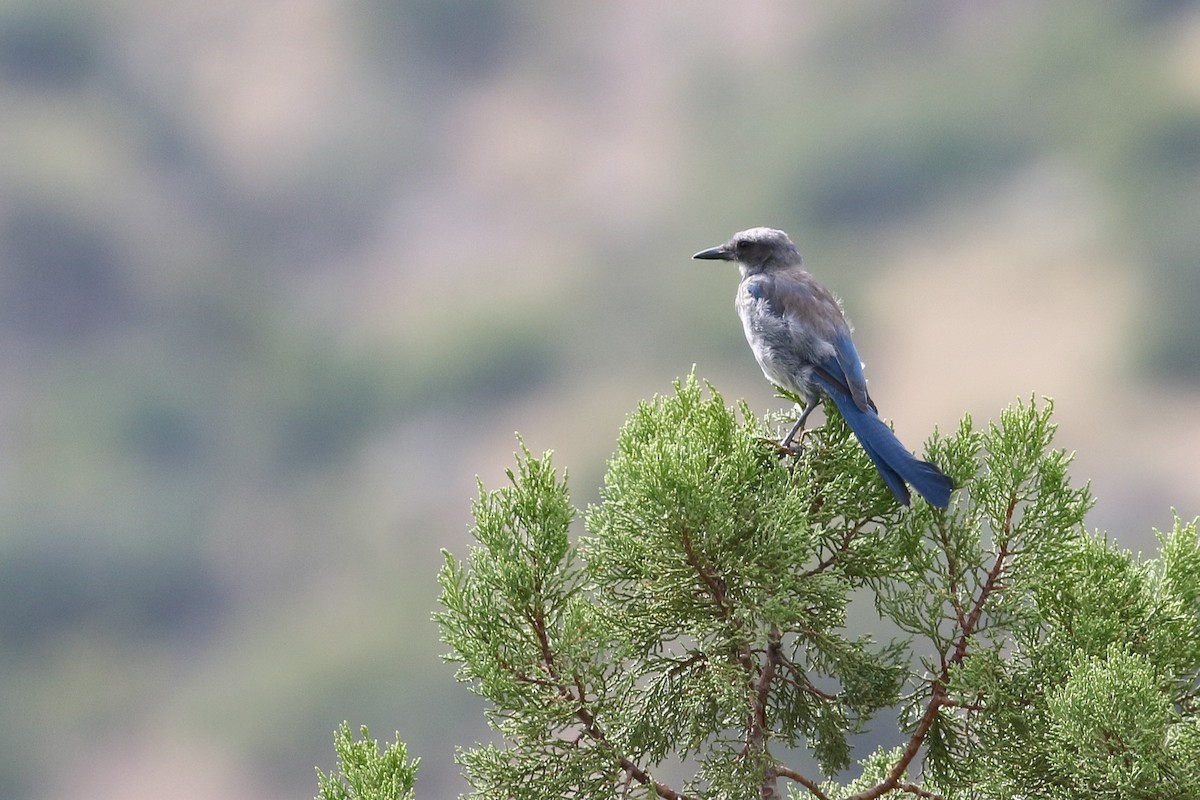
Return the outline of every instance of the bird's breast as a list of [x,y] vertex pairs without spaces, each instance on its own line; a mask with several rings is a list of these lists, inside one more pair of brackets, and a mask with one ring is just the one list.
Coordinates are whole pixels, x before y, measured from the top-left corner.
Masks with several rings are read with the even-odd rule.
[[804,319],[795,314],[779,313],[765,299],[755,296],[743,287],[739,292],[736,303],[747,340],[765,376],[772,382],[799,394],[806,395],[810,393],[810,378],[812,367],[832,354],[832,346],[813,331]]

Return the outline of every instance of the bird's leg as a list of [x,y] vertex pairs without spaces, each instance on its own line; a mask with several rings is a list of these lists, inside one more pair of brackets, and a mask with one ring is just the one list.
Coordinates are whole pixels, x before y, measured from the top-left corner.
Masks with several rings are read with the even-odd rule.
[[810,399],[806,404],[804,410],[786,437],[780,443],[781,448],[787,450],[792,449],[791,444],[798,433],[802,433],[805,424],[808,417],[819,403],[819,401]]

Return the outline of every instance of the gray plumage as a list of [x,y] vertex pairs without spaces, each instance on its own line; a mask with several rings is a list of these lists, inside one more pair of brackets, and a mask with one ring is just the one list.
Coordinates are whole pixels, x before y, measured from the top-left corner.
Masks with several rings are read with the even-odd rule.
[[787,448],[817,404],[825,397],[832,399],[900,503],[909,504],[908,482],[933,505],[946,508],[953,483],[934,466],[911,455],[882,421],[869,394],[862,364],[851,337],[851,328],[836,297],[803,268],[803,260],[789,237],[783,231],[760,227],[738,232],[727,243],[695,253],[695,259],[736,261],[742,276],[735,302],[749,344],[767,380],[805,399],[805,408],[793,429],[781,444]]

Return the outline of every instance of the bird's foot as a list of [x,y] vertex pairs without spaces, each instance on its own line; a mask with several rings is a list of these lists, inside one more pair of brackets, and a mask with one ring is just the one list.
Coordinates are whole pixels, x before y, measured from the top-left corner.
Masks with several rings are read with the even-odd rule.
[[758,437],[757,441],[766,446],[775,450],[778,456],[783,457],[789,455],[796,455],[798,451],[789,446],[785,447],[781,442],[772,438],[764,437]]
[[803,450],[803,440],[805,431],[801,431],[798,436],[794,435],[780,441],[760,436],[759,441],[774,448],[780,457],[789,456],[797,456],[801,454]]
[[810,430],[802,427],[798,429],[793,429],[787,437],[779,443],[779,447],[793,452],[800,453],[803,449],[804,439]]

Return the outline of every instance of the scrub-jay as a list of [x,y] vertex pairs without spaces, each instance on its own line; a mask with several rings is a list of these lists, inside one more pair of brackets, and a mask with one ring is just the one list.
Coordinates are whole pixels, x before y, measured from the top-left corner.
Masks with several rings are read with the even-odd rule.
[[898,501],[908,506],[910,499],[906,481],[932,505],[945,509],[954,483],[934,465],[914,457],[880,418],[868,392],[862,364],[851,337],[851,329],[835,296],[803,268],[801,255],[784,231],[760,227],[736,233],[727,243],[695,253],[694,259],[736,261],[742,276],[735,302],[747,339],[765,376],[773,383],[805,399],[805,409],[781,445],[786,450],[814,408],[825,397],[831,398]]

